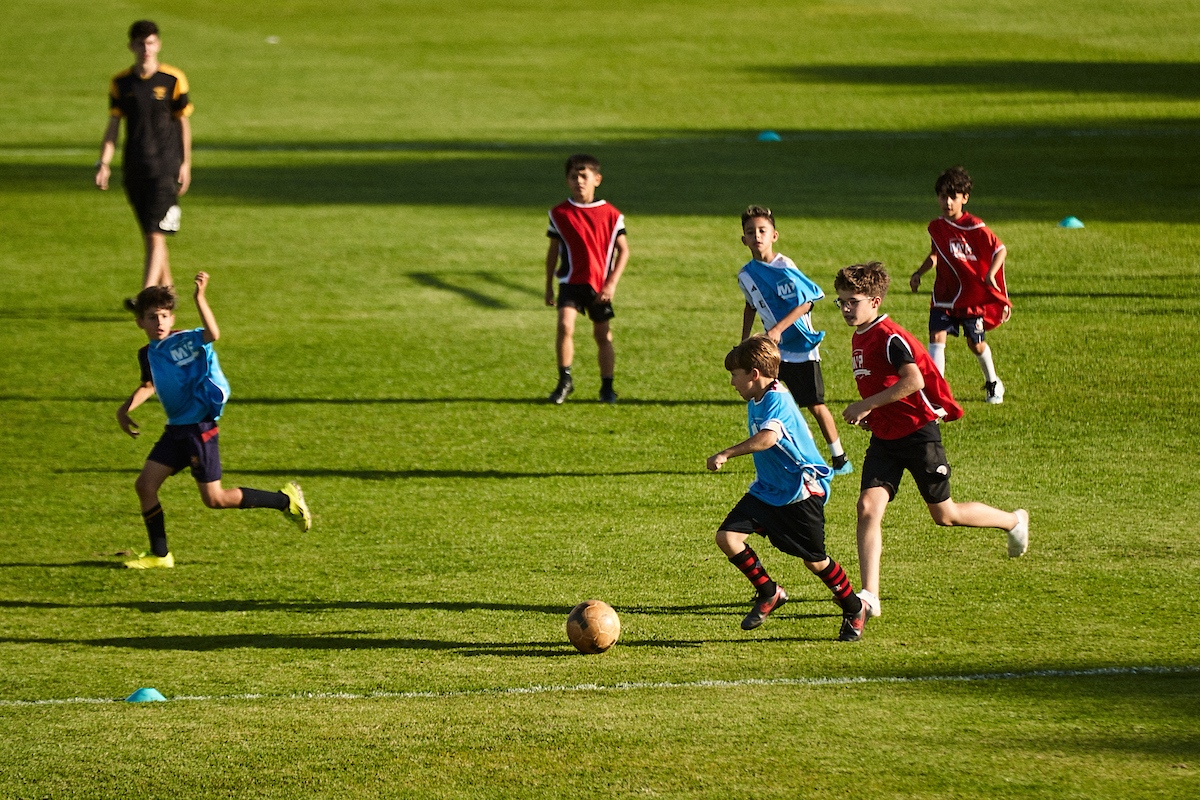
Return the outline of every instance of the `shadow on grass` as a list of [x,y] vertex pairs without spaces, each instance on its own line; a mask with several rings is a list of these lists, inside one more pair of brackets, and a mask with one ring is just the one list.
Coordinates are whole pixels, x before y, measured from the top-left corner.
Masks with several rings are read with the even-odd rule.
[[[501,480],[558,478],[631,477],[664,475],[685,476],[704,474],[702,470],[639,470],[617,471],[548,471],[544,472],[489,470],[433,469],[387,470],[316,468],[289,468],[285,469],[228,469],[227,474],[234,476],[257,476],[283,478],[325,477],[375,481],[384,481],[414,479],[451,479],[480,480],[486,479]],[[141,468],[74,468],[52,470],[57,474],[120,474],[137,475]]]
[[[662,215],[727,217],[735,230],[738,212],[751,200],[772,206],[777,216],[924,223],[937,212],[932,185],[938,173],[953,162],[967,165],[976,181],[972,207],[989,222],[1026,218],[1052,224],[1070,213],[1087,221],[1195,222],[1200,218],[1200,207],[1194,201],[1194,156],[1200,135],[1196,120],[1136,120],[1137,128],[1053,126],[901,131],[779,130],[783,142],[757,143],[751,130],[661,131],[659,140],[642,138],[609,141],[593,148],[606,165],[604,191],[632,219]],[[332,206],[341,204],[510,208],[541,212],[562,200],[561,158],[579,145],[551,143],[500,147],[460,142],[300,142],[263,152],[250,163],[199,168],[189,197],[196,203],[265,204]],[[0,163],[0,186],[12,191],[94,192],[87,167],[58,164]],[[1189,79],[1196,67],[1179,64],[1158,74],[1152,85],[1180,90],[1180,74]],[[853,80],[892,80],[893,69],[829,67]],[[934,81],[942,67],[917,68],[910,79]],[[1104,78],[1132,88],[1141,77]],[[213,150],[259,149],[231,143]],[[496,299],[484,293],[479,299],[492,304]]]
[[[372,398],[316,398],[294,397],[288,398],[246,397],[236,396],[230,401],[237,404],[273,406],[278,405],[425,405],[458,404],[551,406],[544,397],[532,398],[444,397],[438,398],[410,398],[394,397]],[[622,398],[616,406],[645,407],[700,407],[743,406],[744,402],[737,400]],[[43,397],[19,394],[0,394],[0,402],[53,402],[120,403],[126,398],[89,396],[73,397]],[[602,405],[598,399],[571,399],[569,405]]]

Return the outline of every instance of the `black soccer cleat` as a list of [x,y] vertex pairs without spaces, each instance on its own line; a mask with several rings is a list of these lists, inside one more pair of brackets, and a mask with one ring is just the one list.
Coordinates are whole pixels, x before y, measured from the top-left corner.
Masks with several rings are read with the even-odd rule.
[[610,388],[607,389],[601,388],[599,395],[600,402],[608,404],[616,404],[618,396],[616,392]]
[[757,596],[750,612],[742,621],[741,628],[747,631],[752,630],[760,626],[770,614],[786,603],[788,598],[783,588],[777,586],[775,593],[768,597]]
[[548,397],[548,401],[554,404],[559,405],[563,403],[566,399],[574,390],[573,381],[569,378],[560,379],[555,388]]
[[843,613],[842,625],[837,640],[845,642],[859,641],[862,637],[866,622],[870,613],[870,606],[863,600],[859,612],[853,614],[849,613]]

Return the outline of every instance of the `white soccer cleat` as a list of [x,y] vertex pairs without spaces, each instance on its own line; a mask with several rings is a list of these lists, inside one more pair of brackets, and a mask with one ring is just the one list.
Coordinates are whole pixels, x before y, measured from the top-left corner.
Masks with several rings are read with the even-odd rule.
[[1003,403],[1005,388],[1003,382],[998,379],[993,382],[989,382],[985,384],[985,402],[989,404],[999,404]]
[[862,602],[868,607],[868,614],[870,618],[877,618],[881,616],[881,606],[879,598],[869,591],[864,589],[858,592],[857,595]]
[[1008,554],[1010,558],[1016,558],[1025,554],[1028,548],[1029,532],[1029,513],[1023,509],[1017,509],[1014,513],[1018,519],[1017,525],[1007,532],[1007,542]]

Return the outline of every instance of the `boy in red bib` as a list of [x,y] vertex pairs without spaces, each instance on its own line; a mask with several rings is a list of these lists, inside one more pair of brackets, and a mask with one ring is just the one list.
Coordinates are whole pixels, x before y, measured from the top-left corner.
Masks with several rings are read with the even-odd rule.
[[922,274],[936,268],[929,318],[929,352],[941,373],[945,374],[945,349],[948,333],[957,336],[961,327],[972,353],[976,356],[985,379],[986,403],[998,404],[1003,401],[1004,385],[997,375],[989,346],[985,341],[985,332],[1007,321],[1011,313],[1004,272],[1006,248],[983,221],[964,211],[972,186],[970,175],[961,167],[951,167],[939,176],[935,188],[943,214],[928,225],[932,248],[923,263],[911,276],[909,283],[913,293],[919,289]]
[[[611,302],[629,257],[623,214],[604,200],[595,200],[595,193],[602,180],[599,161],[589,154],[575,154],[565,162],[566,181],[570,194],[569,199],[550,210],[547,234],[551,241],[546,256],[546,305],[557,306],[558,316],[556,346],[559,374],[558,382],[548,399],[555,404],[562,404],[574,389],[571,371],[574,353],[574,329],[578,314],[585,313],[592,319],[601,376],[600,402],[613,403],[618,399],[613,387],[615,360],[610,321],[615,315]],[[554,287],[556,279],[559,287],[556,303]]]
[[872,618],[881,614],[879,595],[882,520],[888,504],[895,496],[905,469],[912,475],[935,523],[944,526],[991,527],[1006,530],[1009,557],[1023,556],[1028,546],[1028,512],[1022,509],[1009,513],[978,502],[957,503],[951,499],[949,478],[951,473],[937,424],[960,418],[963,413],[932,359],[913,335],[878,311],[891,280],[880,262],[871,262],[840,269],[835,279],[839,308],[847,324],[856,328],[852,341],[852,363],[858,390],[863,399],[847,407],[842,415],[848,423],[870,429],[872,436],[864,458],[857,513],[857,534],[862,590],[858,596],[868,603]]

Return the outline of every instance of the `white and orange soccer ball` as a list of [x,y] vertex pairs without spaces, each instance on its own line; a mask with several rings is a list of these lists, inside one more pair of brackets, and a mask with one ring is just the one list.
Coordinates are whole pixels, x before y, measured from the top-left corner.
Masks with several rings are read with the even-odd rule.
[[568,638],[582,654],[595,654],[604,652],[617,642],[620,634],[620,620],[614,609],[605,602],[593,599],[584,601],[573,608],[568,616],[566,626]]

